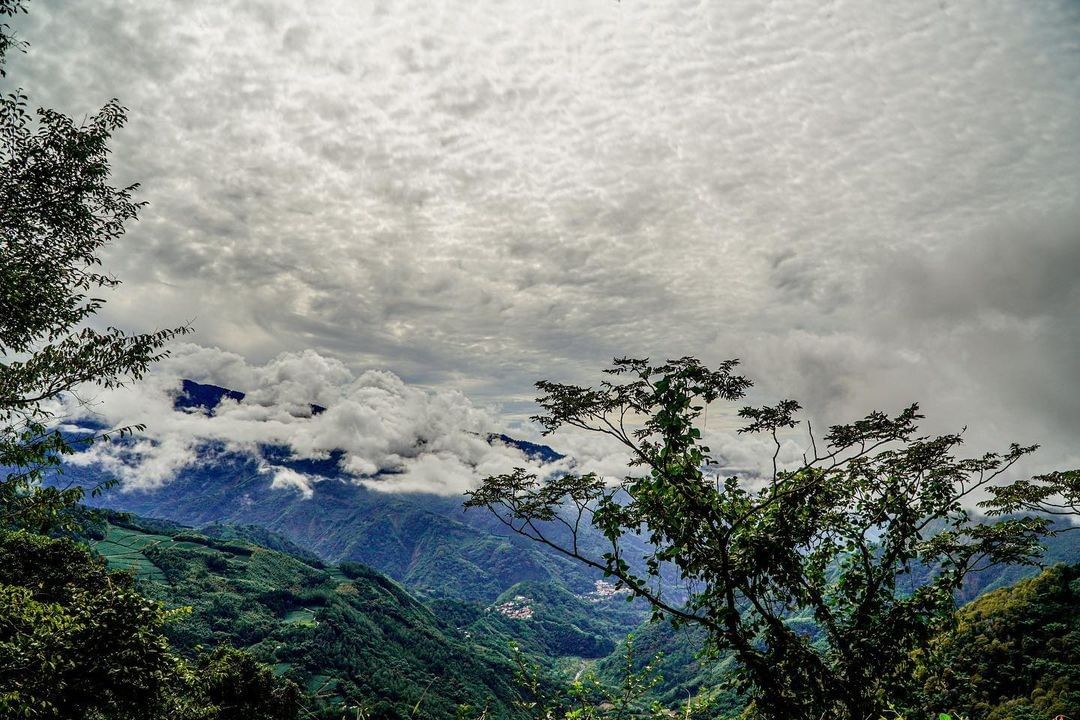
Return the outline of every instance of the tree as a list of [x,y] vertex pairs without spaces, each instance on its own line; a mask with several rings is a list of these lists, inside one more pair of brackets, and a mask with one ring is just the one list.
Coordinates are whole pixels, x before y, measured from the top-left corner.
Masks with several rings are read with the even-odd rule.
[[[991,516],[999,516],[1020,512],[1034,512],[1051,516],[1074,517],[1080,513],[1080,469],[1065,471],[1057,471],[1037,476],[1030,481],[1022,480],[1003,486],[989,488],[990,498],[979,505],[986,509]],[[1080,528],[1080,525],[1072,524],[1055,532],[1066,532]]]
[[992,720],[1037,720],[1070,714],[1080,706],[1080,565],[1057,565],[1015,585],[988,593],[959,609],[957,627],[935,639],[927,650],[918,654],[917,679],[923,683],[928,705],[946,710],[959,717]]
[[251,718],[262,720],[291,720],[297,716],[300,706],[300,689],[292,682],[276,676],[271,668],[255,660],[249,653],[222,646],[200,656],[196,665],[192,683],[197,691],[197,697],[203,702],[208,703],[212,711],[204,715],[210,720],[247,720]]
[[167,623],[186,610],[166,610],[163,604],[140,595],[130,574],[107,572],[104,560],[68,538],[51,538],[21,530],[13,532],[0,530],[0,717],[43,719],[108,718],[112,720],[232,720],[237,719],[290,720],[299,714],[300,689],[246,653],[222,646],[190,663],[173,652],[165,634]]
[[[132,199],[137,185],[119,188],[110,184],[109,141],[112,133],[124,125],[125,109],[114,99],[81,124],[50,108],[29,112],[27,98],[20,89],[0,96],[0,468],[8,468],[0,484],[0,525],[45,528],[62,520],[65,512],[83,496],[80,488],[43,488],[40,482],[46,470],[59,466],[60,457],[75,450],[55,427],[51,402],[87,383],[112,388],[139,377],[164,354],[164,344],[187,327],[133,335],[115,328],[97,329],[88,323],[104,302],[96,293],[115,287],[118,281],[100,270],[100,250],[123,235],[126,223],[136,219],[142,204]],[[0,74],[9,49],[24,50],[6,22],[0,25]],[[21,0],[0,0],[0,17],[10,17],[26,10]]]
[[[915,404],[893,417],[877,411],[853,423],[831,427],[820,442],[807,423],[807,451],[798,467],[784,468],[778,463],[781,434],[797,428],[798,403],[787,399],[771,407],[743,407],[744,433],[763,433],[775,443],[771,475],[762,479],[722,476],[702,442],[698,422],[707,403],[742,399],[751,382],[734,372],[738,361],[728,361],[713,370],[688,357],[657,365],[638,359],[618,359],[597,388],[540,381],[542,414],[534,418],[548,434],[564,426],[609,435],[629,450],[633,472],[614,486],[591,474],[541,479],[521,469],[487,478],[465,505],[490,508],[507,527],[606,573],[654,607],[654,617],[703,626],[713,650],[732,650],[740,664],[738,683],[758,716],[769,718],[866,718],[916,697],[910,678],[912,653],[952,618],[953,595],[968,574],[995,562],[1034,562],[1045,521],[1030,517],[978,523],[962,503],[976,491],[1000,482],[1004,472],[1036,447],[1013,447],[973,458],[957,458],[961,435],[919,436]],[[586,523],[602,531],[609,548],[599,556],[587,553],[577,541]],[[688,588],[684,603],[665,593],[662,579],[673,568]],[[643,532],[651,548],[645,557],[628,557],[628,538]],[[799,631],[789,617],[812,614],[818,635]]]
[[[242,653],[223,649],[199,660],[196,669],[172,652],[163,629],[173,612],[139,594],[130,575],[108,572],[102,559],[74,541],[44,534],[76,529],[85,513],[78,505],[82,490],[41,487],[42,476],[75,449],[55,426],[54,401],[87,383],[111,388],[138,378],[165,353],[164,344],[187,327],[133,335],[114,328],[96,329],[89,323],[104,301],[94,293],[117,286],[118,281],[100,271],[100,250],[123,234],[125,223],[135,219],[141,205],[131,198],[137,186],[118,188],[110,184],[108,140],[125,121],[125,110],[114,99],[82,125],[51,109],[28,112],[26,96],[19,90],[0,96],[0,474],[0,618],[0,713],[3,717],[216,720],[241,717],[292,719],[298,713],[299,689]],[[0,77],[7,51],[23,49],[6,23],[0,23]],[[21,0],[0,0],[0,19],[25,11]]]
[[75,542],[28,533],[0,531],[0,713],[5,717],[42,718],[110,717],[117,718],[168,717],[170,686],[180,674],[179,660],[171,655],[163,631],[168,614],[159,603],[148,601],[134,590],[131,576],[107,574],[104,563]]

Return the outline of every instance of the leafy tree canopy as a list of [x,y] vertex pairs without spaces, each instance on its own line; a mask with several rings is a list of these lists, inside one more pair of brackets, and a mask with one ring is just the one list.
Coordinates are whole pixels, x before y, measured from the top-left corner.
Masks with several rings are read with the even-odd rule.
[[[141,376],[164,352],[164,343],[187,328],[140,334],[93,327],[91,319],[104,303],[99,294],[119,283],[99,270],[101,249],[121,236],[142,205],[131,198],[137,186],[117,187],[110,184],[108,140],[125,122],[125,109],[114,100],[81,124],[49,108],[30,112],[27,97],[18,90],[0,95],[0,689],[0,716],[18,718],[227,720],[233,718],[294,718],[298,711],[299,689],[241,653],[222,649],[191,664],[172,652],[163,629],[174,613],[138,594],[131,576],[106,571],[103,561],[75,542],[45,535],[73,529],[84,515],[78,506],[82,488],[59,490],[40,486],[41,475],[74,449],[55,426],[54,401],[84,384],[114,387]],[[0,77],[8,51],[23,49],[6,22],[0,22]],[[25,10],[21,0],[0,0],[0,21]]]
[[162,603],[142,597],[129,574],[107,572],[104,561],[73,540],[51,538],[21,530],[13,532],[0,531],[0,716],[7,718],[48,719],[108,718],[112,720],[237,720],[243,719],[289,720],[298,714],[301,696],[296,684],[278,677],[247,654],[224,647],[198,656],[192,663],[171,651],[165,632],[167,623],[185,610],[166,610]]
[[917,678],[922,681],[927,705],[948,710],[958,717],[992,720],[1036,720],[1072,714],[1080,705],[1080,566],[1057,565],[1015,585],[988,593],[958,610],[956,628],[936,638],[925,651],[919,652]]
[[[699,420],[707,403],[742,399],[751,382],[736,372],[737,360],[709,369],[692,357],[655,365],[643,359],[618,359],[598,387],[539,382],[541,414],[535,418],[549,434],[565,425],[614,437],[630,451],[632,473],[614,486],[592,473],[541,480],[521,469],[487,478],[466,504],[490,508],[511,529],[604,571],[654,607],[656,616],[705,628],[712,650],[732,650],[741,665],[738,683],[758,716],[773,718],[866,718],[915,698],[910,654],[951,621],[956,591],[967,575],[989,564],[1034,562],[1046,524],[1043,519],[1010,517],[990,524],[974,521],[964,503],[981,489],[996,487],[1018,460],[1037,448],[1018,446],[969,458],[959,456],[961,435],[919,435],[916,404],[893,416],[878,411],[852,423],[834,426],[819,440],[807,424],[807,452],[797,468],[779,466],[780,435],[797,427],[799,404],[788,399],[770,407],[743,407],[744,433],[766,434],[776,444],[769,478],[724,477],[702,443]],[[609,544],[607,552],[592,556],[578,546],[577,537],[584,522],[601,529]],[[685,602],[665,594],[662,580],[673,569],[686,584]],[[652,547],[645,558],[628,557],[629,538],[643,532]],[[819,632],[810,634],[788,618],[811,615]],[[1000,489],[992,507],[1004,513],[1009,491]]]
[[[132,199],[137,186],[117,187],[110,183],[109,139],[126,121],[125,109],[114,99],[81,124],[52,109],[31,110],[21,89],[0,95],[0,468],[8,468],[0,484],[0,525],[43,528],[55,523],[82,494],[78,487],[63,491],[39,486],[44,470],[58,466],[60,457],[73,451],[71,444],[50,424],[54,419],[50,402],[86,383],[112,387],[140,377],[164,352],[164,344],[187,327],[132,335],[115,328],[98,329],[89,322],[103,304],[101,294],[119,283],[101,270],[100,251],[123,234],[126,223],[135,219],[142,204]],[[4,22],[0,26],[0,73],[8,51],[24,49]],[[0,19],[26,11],[22,0],[0,0]]]

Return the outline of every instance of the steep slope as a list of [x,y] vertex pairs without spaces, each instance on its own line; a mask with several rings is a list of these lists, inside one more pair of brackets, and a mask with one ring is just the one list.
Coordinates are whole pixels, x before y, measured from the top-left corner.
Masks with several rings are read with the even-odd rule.
[[[272,478],[259,471],[258,460],[246,454],[207,447],[198,464],[182,471],[168,485],[152,491],[109,491],[87,501],[93,504],[146,516],[161,517],[192,526],[216,523],[255,525],[277,532],[327,562],[354,561],[369,565],[420,592],[431,595],[489,602],[515,583],[530,580],[560,580],[578,592],[587,592],[598,577],[576,564],[514,535],[499,535],[482,512],[463,513],[460,499],[426,495],[391,495],[331,477],[315,485],[311,496],[306,498],[290,490],[272,487]],[[95,467],[68,467],[63,479],[92,487],[108,475]]]
[[[649,663],[656,668],[658,683],[652,693],[656,700],[669,708],[683,704],[690,698],[707,695],[718,718],[737,717],[746,704],[728,685],[735,660],[728,654],[715,657],[701,654],[705,641],[705,632],[697,626],[685,626],[675,630],[668,621],[643,624],[632,635],[630,652],[632,665],[639,672]],[[609,655],[596,664],[597,674],[607,683],[616,684],[624,674],[628,649],[625,640]]]
[[414,717],[443,719],[453,717],[459,705],[489,706],[499,716],[511,714],[513,670],[504,653],[471,641],[444,623],[393,581],[356,562],[331,568],[239,539],[246,531],[215,530],[229,539],[212,538],[174,524],[125,519],[114,514],[93,543],[113,567],[128,568],[138,576],[146,593],[176,607],[190,607],[190,612],[171,626],[172,639],[180,648],[226,645],[243,648],[307,688],[318,700],[321,715],[339,718],[343,707],[363,707],[368,718]]
[[627,603],[627,594],[615,590],[613,585],[599,580],[587,594],[574,594],[559,583],[526,581],[512,586],[490,605],[447,600],[429,604],[439,616],[471,636],[498,640],[503,646],[513,643],[530,656],[544,660],[569,659],[594,659],[607,655],[626,634],[646,617],[648,611],[642,602]]
[[1080,565],[1057,565],[1015,585],[987,593],[958,611],[956,630],[938,639],[927,658],[923,670],[929,704],[960,716],[993,720],[1033,720],[1062,716],[1074,716],[1080,705]]

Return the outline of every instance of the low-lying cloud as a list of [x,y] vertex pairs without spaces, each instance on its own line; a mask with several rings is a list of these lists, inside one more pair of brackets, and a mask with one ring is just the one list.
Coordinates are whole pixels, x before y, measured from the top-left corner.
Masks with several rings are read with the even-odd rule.
[[[456,391],[431,391],[409,386],[393,373],[372,370],[355,375],[338,361],[311,351],[282,355],[263,365],[250,365],[240,355],[184,343],[144,381],[130,387],[96,393],[87,405],[69,408],[72,414],[94,413],[95,419],[113,428],[141,424],[148,428],[129,443],[97,443],[72,461],[100,465],[120,478],[124,490],[153,489],[165,484],[186,467],[208,460],[209,448],[217,446],[259,454],[262,446],[287,447],[293,459],[325,459],[335,450],[343,451],[339,468],[358,481],[380,490],[458,494],[475,486],[480,477],[531,463],[519,450],[487,439],[499,426],[492,410],[478,407]],[[243,401],[224,398],[211,414],[173,409],[182,378],[245,391]],[[264,469],[274,488],[291,488],[309,497],[320,478],[264,460]],[[313,415],[313,403],[327,408]]]
[[[628,450],[608,436],[567,428],[545,439],[534,426],[515,423],[509,431],[519,439],[551,443],[565,458],[544,463],[491,436],[507,432],[507,422],[496,409],[479,407],[459,392],[424,389],[407,384],[391,372],[372,370],[355,375],[338,361],[311,351],[282,355],[263,365],[252,365],[236,354],[183,342],[141,382],[119,389],[84,393],[57,410],[71,422],[88,417],[110,428],[144,425],[128,442],[98,442],[69,460],[80,465],[96,465],[119,478],[122,491],[158,490],[187,468],[213,463],[218,452],[243,451],[259,459],[260,470],[271,487],[310,498],[324,477],[283,465],[277,449],[286,448],[288,460],[325,460],[335,454],[339,468],[349,480],[386,492],[458,495],[476,487],[482,478],[523,466],[541,476],[564,472],[594,473],[613,481],[630,474]],[[713,428],[705,427],[705,438],[724,473],[760,477],[769,471],[774,448],[770,439],[736,436],[731,416],[714,414]],[[212,411],[173,408],[183,378],[245,392],[242,401],[224,397]],[[780,462],[796,462],[804,449],[796,438],[783,442]],[[326,409],[313,413],[313,404]]]

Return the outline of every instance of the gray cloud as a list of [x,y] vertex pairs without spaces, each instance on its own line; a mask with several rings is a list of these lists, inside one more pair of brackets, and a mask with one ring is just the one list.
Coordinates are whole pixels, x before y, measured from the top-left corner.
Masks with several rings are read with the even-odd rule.
[[873,408],[894,409],[919,400],[928,417],[927,429],[944,433],[965,428],[974,448],[1011,442],[1042,443],[1045,450],[1026,464],[1025,470],[1038,471],[1080,464],[1080,451],[1074,443],[1080,423],[1080,394],[1074,391],[1080,381],[1080,282],[1080,215],[1071,210],[1061,213],[1034,213],[1006,218],[991,228],[914,252],[909,249],[885,250],[837,292],[816,290],[817,268],[798,265],[792,256],[780,256],[774,280],[778,293],[797,286],[801,317],[828,317],[833,333],[800,329],[768,339],[754,364],[783,381],[789,392],[807,403],[811,415],[838,421]]
[[517,2],[322,2],[303,8],[277,0],[240,2],[82,3],[36,0],[20,28],[33,51],[12,63],[9,79],[24,85],[35,101],[80,115],[116,95],[131,108],[132,123],[115,142],[120,176],[143,182],[149,209],[107,261],[124,282],[102,320],[140,330],[195,318],[196,342],[226,348],[259,363],[310,347],[353,368],[386,367],[410,381],[504,403],[508,414],[522,412],[538,377],[582,380],[616,354],[742,356],[765,398],[793,395],[827,421],[920,398],[948,429],[969,423],[975,439],[1043,440],[1045,463],[1080,462],[1072,442],[1080,432],[1077,385],[1076,199],[1080,194],[1079,10],[1075,2],[754,3]]

